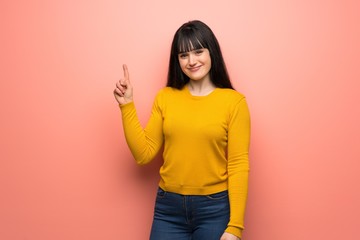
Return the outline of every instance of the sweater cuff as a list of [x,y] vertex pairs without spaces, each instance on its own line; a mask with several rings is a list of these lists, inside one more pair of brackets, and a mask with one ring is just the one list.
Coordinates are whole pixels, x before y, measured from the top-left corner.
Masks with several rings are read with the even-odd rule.
[[230,233],[240,238],[242,237],[242,229],[238,228],[239,227],[228,226],[225,231],[226,232]]
[[134,106],[134,102],[133,101],[125,104],[119,104],[119,108],[122,110],[125,110],[129,108],[133,108]]

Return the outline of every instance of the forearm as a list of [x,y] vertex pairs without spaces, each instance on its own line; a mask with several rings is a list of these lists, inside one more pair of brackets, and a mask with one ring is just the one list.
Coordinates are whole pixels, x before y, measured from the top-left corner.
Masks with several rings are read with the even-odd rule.
[[124,132],[126,140],[131,152],[137,163],[141,165],[149,163],[155,156],[160,148],[162,143],[162,138],[161,134],[156,133],[159,131],[157,124],[150,120],[149,125],[145,130],[141,125],[137,115],[135,106],[133,102],[127,103],[129,104],[119,105],[122,113],[122,117]]
[[249,165],[247,160],[243,160],[234,166],[230,165],[229,168],[228,188],[229,190],[230,214],[230,220],[227,231],[239,237],[240,238],[242,234],[242,230],[244,229],[244,220],[246,204],[248,192],[248,183],[249,169]]

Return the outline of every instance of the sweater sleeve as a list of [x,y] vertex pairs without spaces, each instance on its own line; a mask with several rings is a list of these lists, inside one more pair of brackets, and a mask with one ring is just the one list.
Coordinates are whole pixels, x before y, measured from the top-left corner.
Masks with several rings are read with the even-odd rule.
[[142,127],[139,121],[134,103],[134,102],[122,105],[120,107],[122,114],[123,127],[126,140],[131,152],[137,163],[137,164],[142,165],[149,163],[156,155],[161,147],[163,143],[163,132],[162,128],[163,124],[163,120],[160,107],[160,98],[158,94],[153,105],[151,115],[149,120],[145,128]]
[[245,97],[241,99],[238,101],[229,119],[228,138],[228,164],[227,168],[228,172],[228,184],[230,208],[230,219],[226,231],[235,235],[241,238],[242,232],[244,228],[244,218],[248,187],[249,162],[248,157],[250,138],[250,116]]

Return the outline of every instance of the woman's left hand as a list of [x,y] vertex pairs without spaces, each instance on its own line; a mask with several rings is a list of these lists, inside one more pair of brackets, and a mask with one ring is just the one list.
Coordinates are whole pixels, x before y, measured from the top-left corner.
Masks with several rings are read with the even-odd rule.
[[241,239],[234,235],[230,233],[224,232],[225,233],[221,236],[220,240],[241,240]]

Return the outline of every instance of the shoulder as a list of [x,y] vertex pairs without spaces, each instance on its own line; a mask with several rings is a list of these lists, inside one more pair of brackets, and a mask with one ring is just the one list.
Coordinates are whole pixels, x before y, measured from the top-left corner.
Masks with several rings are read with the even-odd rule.
[[158,91],[158,94],[167,94],[172,93],[176,91],[180,91],[176,89],[171,87],[164,87]]
[[155,99],[156,102],[160,102],[162,103],[172,101],[170,100],[175,99],[178,97],[182,90],[177,89],[175,88],[169,87],[165,87],[161,89],[157,92]]
[[245,95],[233,89],[225,88],[218,88],[218,94],[221,95],[221,98],[228,100],[232,102],[238,102],[244,100],[245,100]]
[[183,91],[175,88],[169,87],[165,87],[161,89],[157,92],[157,97],[172,96],[180,93],[181,92]]
[[249,116],[249,110],[245,95],[233,89],[221,89],[221,91],[218,91],[223,95],[219,98],[223,99],[222,102],[222,106],[226,109],[228,110],[229,116],[237,118],[239,117],[243,118]]
[[182,90],[175,89],[177,88],[168,87],[164,87],[162,88],[159,90],[158,90],[157,94],[169,94],[181,91]]

